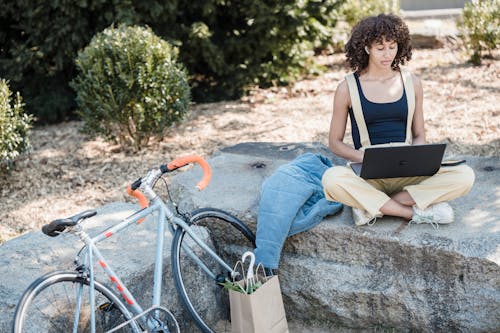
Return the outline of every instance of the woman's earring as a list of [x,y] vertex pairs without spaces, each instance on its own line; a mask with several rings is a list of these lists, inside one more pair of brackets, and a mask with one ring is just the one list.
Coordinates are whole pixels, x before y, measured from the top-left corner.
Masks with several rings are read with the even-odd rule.
[[365,52],[368,54],[370,54],[369,50],[367,46],[365,46]]

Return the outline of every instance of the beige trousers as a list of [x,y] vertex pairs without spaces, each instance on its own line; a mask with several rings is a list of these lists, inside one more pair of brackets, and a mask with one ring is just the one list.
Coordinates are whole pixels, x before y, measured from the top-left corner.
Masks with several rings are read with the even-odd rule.
[[369,213],[371,217],[381,217],[380,208],[391,199],[390,196],[404,190],[408,192],[415,202],[418,208],[423,209],[435,203],[451,200],[464,195],[471,189],[475,178],[473,170],[465,165],[443,167],[434,175],[430,177],[412,177],[377,179],[370,179],[366,180],[356,175],[350,167],[340,166],[334,166],[325,172],[322,179],[325,195],[328,200],[340,202],[349,206],[363,209]]

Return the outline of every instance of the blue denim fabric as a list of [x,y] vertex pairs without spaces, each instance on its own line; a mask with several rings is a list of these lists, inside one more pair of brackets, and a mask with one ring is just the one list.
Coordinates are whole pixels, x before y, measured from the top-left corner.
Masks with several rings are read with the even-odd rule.
[[325,216],[337,213],[342,207],[342,203],[326,201],[321,181],[324,172],[333,165],[330,160],[323,156],[310,153],[307,153],[299,156],[291,162],[280,167],[268,178],[264,182],[261,189],[261,197],[259,203],[256,238],[256,248],[254,252],[256,259],[256,263],[261,263],[266,267],[274,269],[278,268],[282,248],[287,237],[309,229],[320,223]]

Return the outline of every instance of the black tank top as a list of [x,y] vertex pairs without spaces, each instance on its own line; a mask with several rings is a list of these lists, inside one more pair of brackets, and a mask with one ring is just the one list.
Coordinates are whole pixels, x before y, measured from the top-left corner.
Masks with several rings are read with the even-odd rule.
[[[358,89],[363,114],[368,131],[370,141],[372,145],[379,144],[383,144],[393,142],[404,142],[406,138],[406,129],[408,113],[407,97],[404,88],[402,97],[397,101],[389,103],[375,103],[367,100],[363,92],[359,80],[358,73],[354,73]],[[351,120],[352,136],[355,148],[359,149],[361,146],[358,127],[351,107],[349,110],[349,115]]]

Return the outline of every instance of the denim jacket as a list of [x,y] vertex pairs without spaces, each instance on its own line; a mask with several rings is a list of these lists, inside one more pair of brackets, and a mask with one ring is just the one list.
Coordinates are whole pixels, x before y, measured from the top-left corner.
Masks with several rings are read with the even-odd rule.
[[342,208],[342,204],[326,200],[321,181],[324,172],[333,165],[330,160],[323,156],[310,153],[306,153],[299,156],[289,163],[281,166],[262,184],[258,213],[255,254],[257,263],[261,262],[266,267],[276,269],[279,263],[282,248],[287,237],[309,229],[320,223],[325,216],[336,213]]

